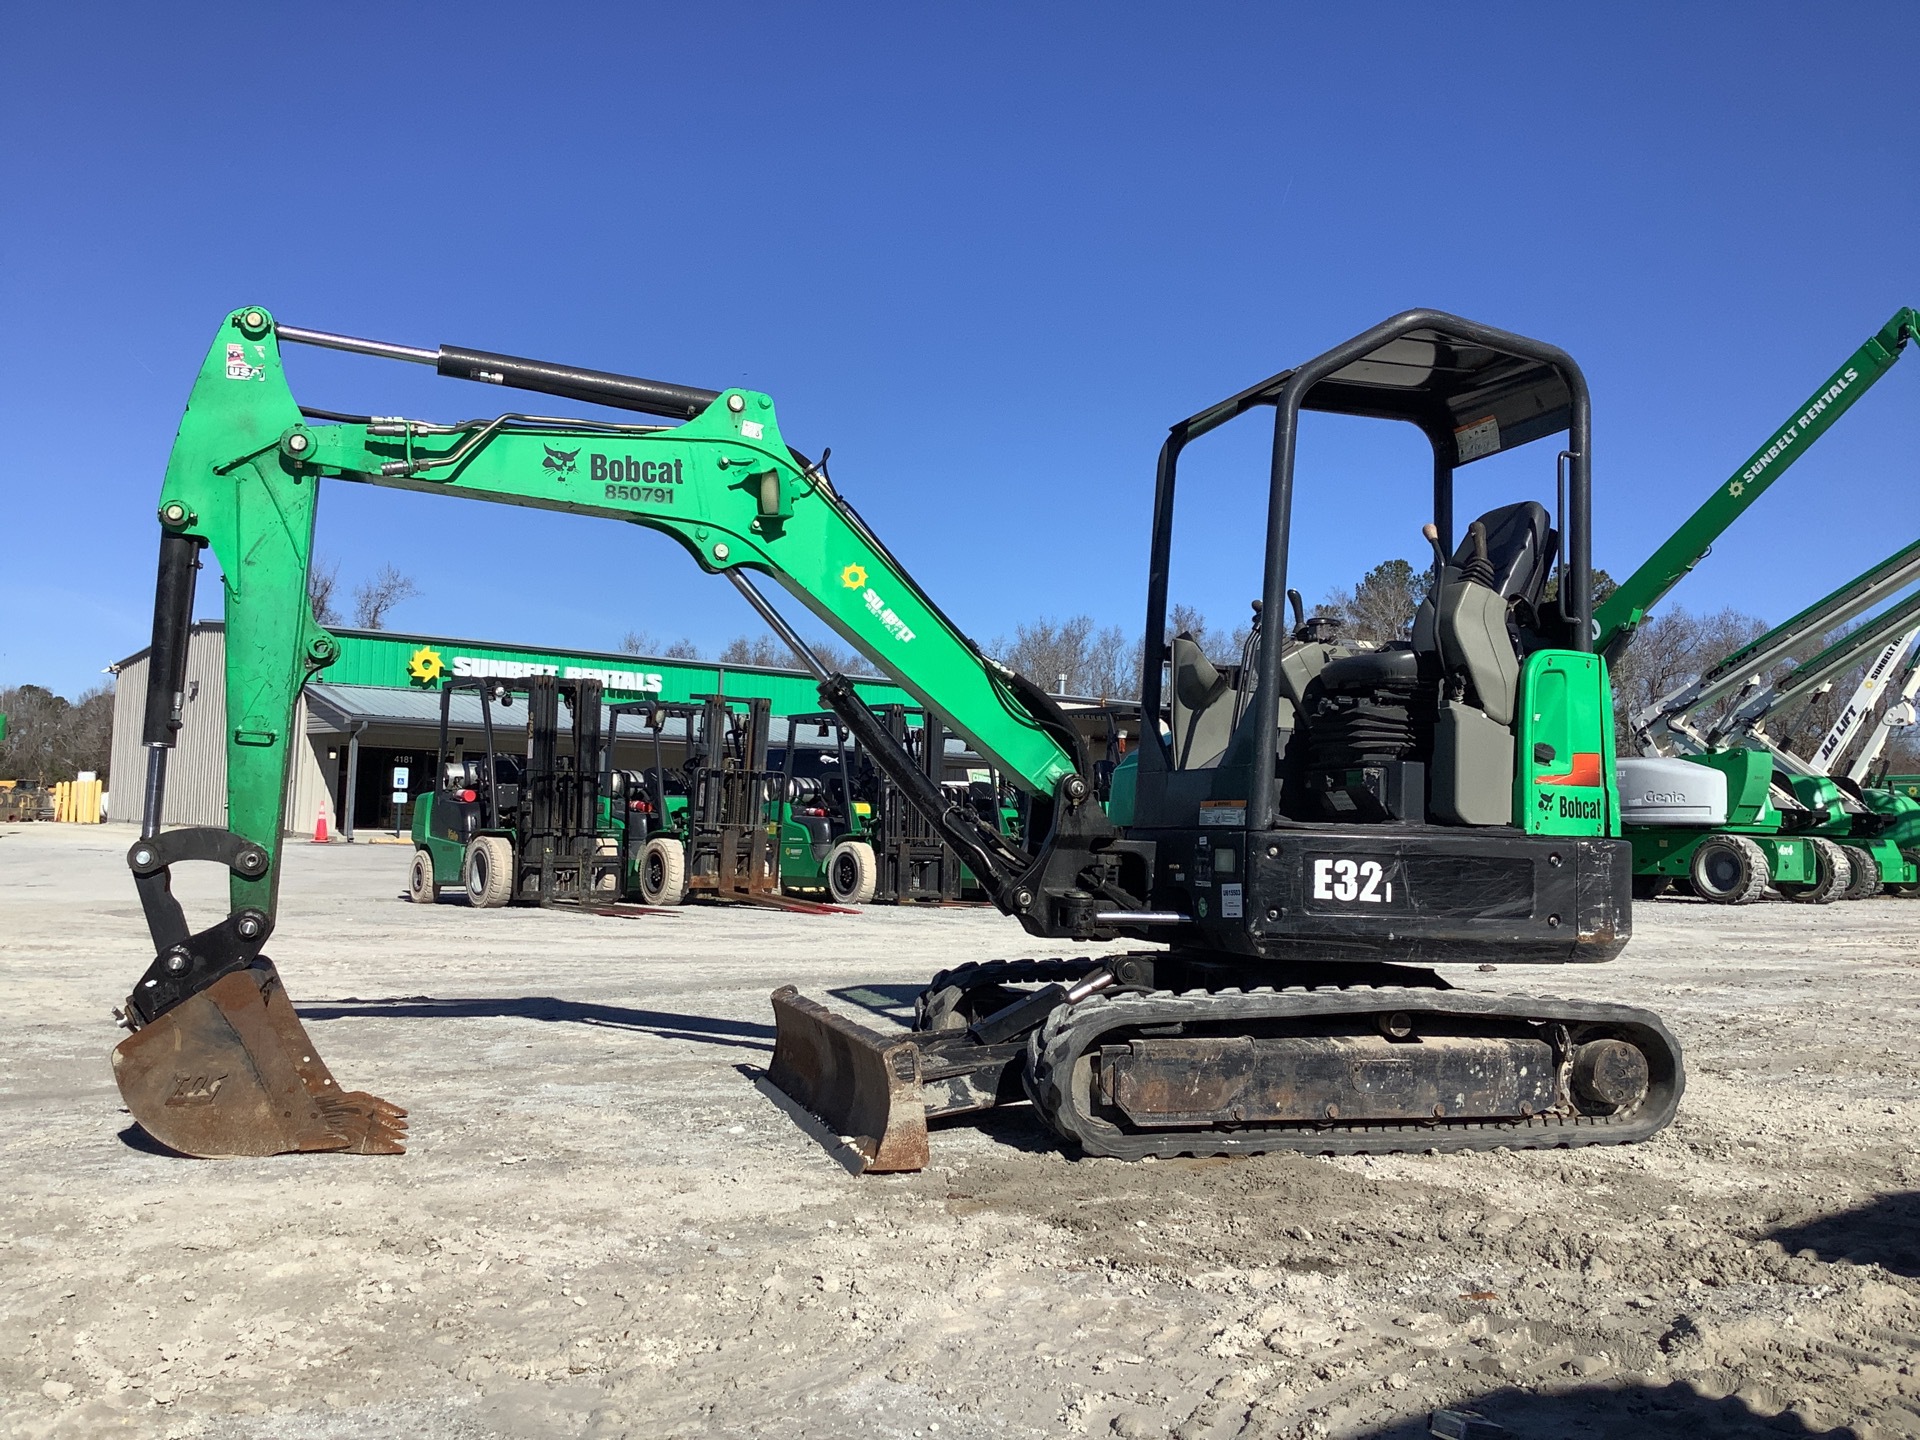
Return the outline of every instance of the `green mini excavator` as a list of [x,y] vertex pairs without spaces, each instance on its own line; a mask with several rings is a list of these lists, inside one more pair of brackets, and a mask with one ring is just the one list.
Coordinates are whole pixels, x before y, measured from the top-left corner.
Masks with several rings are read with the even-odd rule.
[[[996,905],[1036,937],[1133,949],[942,970],[923,992],[913,1031],[872,1032],[782,987],[771,1079],[855,1144],[871,1169],[924,1164],[928,1119],[1023,1099],[1078,1150],[1108,1156],[1557,1146],[1641,1140],[1669,1122],[1684,1086],[1680,1050],[1655,1015],[1601,1000],[1478,994],[1452,988],[1433,963],[1566,964],[1610,960],[1630,938],[1630,848],[1620,839],[1607,667],[1595,648],[1591,588],[1591,416],[1585,377],[1557,347],[1432,310],[1402,313],[1175,426],[1161,453],[1153,512],[1142,714],[1170,716],[1166,735],[1144,726],[1124,826],[1099,804],[1097,763],[1043,690],[983,654],[920,589],[816,463],[785,443],[771,398],[745,389],[713,391],[451,347],[429,350],[294,328],[246,307],[226,316],[198,376],[166,472],[145,740],[150,755],[141,833],[129,856],[157,953],[128,1000],[114,1070],[131,1113],[160,1142],[195,1156],[400,1149],[405,1113],[365,1092],[342,1092],[315,1050],[264,951],[276,921],[284,797],[300,687],[340,653],[306,600],[317,491],[336,480],[578,513],[668,533],[704,572],[726,576],[806,663],[812,653],[751,577],[768,574],[1030,797],[1017,840],[923,770],[841,676],[817,669],[822,702],[953,848]],[[1407,422],[1430,441],[1432,510],[1421,516],[1439,576],[1408,642],[1376,648],[1342,640],[1317,619],[1285,625],[1298,422],[1307,410]],[[1188,636],[1164,639],[1179,460],[1189,444],[1253,414],[1273,419],[1259,632],[1243,666],[1217,669]],[[655,416],[646,422],[509,413],[452,424],[302,408],[282,371],[289,342],[430,365],[444,375]],[[159,827],[168,751],[178,727],[195,572],[211,547],[226,592],[229,829]],[[1454,473],[1477,459],[1564,435],[1546,455],[1559,514],[1530,499],[1496,508],[1455,532]],[[230,913],[196,932],[170,890],[171,867],[194,859],[228,870]]]

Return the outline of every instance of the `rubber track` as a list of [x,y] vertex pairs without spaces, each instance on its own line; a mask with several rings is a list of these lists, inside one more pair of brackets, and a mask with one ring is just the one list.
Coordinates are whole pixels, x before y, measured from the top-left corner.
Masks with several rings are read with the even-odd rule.
[[[1685,1086],[1679,1045],[1654,1014],[1632,1007],[1537,996],[1485,996],[1459,991],[1384,988],[1346,991],[1224,991],[1090,997],[1076,1006],[1058,1008],[1030,1038],[1025,1078],[1029,1098],[1054,1131],[1089,1155],[1125,1159],[1257,1154],[1275,1151],[1340,1154],[1552,1148],[1629,1143],[1650,1137],[1671,1122]],[[1647,1100],[1625,1116],[1539,1116],[1517,1121],[1443,1121],[1397,1125],[1323,1125],[1131,1132],[1075,1108],[1070,1081],[1078,1060],[1113,1032],[1182,1022],[1227,1023],[1328,1015],[1369,1015],[1394,1011],[1625,1027],[1648,1053],[1652,1078]]]

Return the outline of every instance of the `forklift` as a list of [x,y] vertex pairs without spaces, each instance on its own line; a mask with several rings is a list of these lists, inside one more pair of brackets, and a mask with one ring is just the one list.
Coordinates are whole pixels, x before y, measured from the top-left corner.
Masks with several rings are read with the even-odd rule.
[[[622,879],[622,836],[603,802],[600,681],[538,676],[512,681],[476,677],[449,678],[442,689],[435,789],[414,806],[408,892],[414,903],[434,904],[443,888],[461,886],[476,909],[617,899]],[[509,710],[516,695],[526,697],[527,741],[524,755],[502,753],[496,739],[494,706]],[[470,694],[479,700],[482,748],[471,756],[451,723],[455,699]],[[571,714],[571,725],[561,727],[562,706]]]
[[[657,808],[656,825],[639,851],[632,882],[644,904],[657,906],[677,905],[693,898],[779,905],[781,899],[774,796],[781,779],[768,765],[771,702],[763,697],[741,698],[707,695],[693,697],[697,704],[647,705],[655,759],[646,777]],[[686,724],[687,752],[677,774],[665,765],[662,737],[666,720],[677,719]]]
[[[979,891],[978,883],[923,813],[831,713],[788,716],[786,739],[774,762],[782,775],[779,804],[781,884],[790,891],[825,892],[835,904],[954,904]],[[947,779],[949,728],[924,710],[899,703],[874,708],[874,714],[921,774],[937,787],[966,789],[970,803],[991,805],[981,816],[998,816],[997,788],[987,781]],[[800,736],[811,727],[819,739],[833,738],[833,747],[803,745]],[[984,786],[985,800],[972,793]]]

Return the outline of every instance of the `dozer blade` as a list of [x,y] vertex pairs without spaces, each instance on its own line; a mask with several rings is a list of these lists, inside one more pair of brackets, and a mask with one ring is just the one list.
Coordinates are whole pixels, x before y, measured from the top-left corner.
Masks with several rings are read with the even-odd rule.
[[921,1051],[913,1041],[887,1037],[836,1014],[785,985],[770,996],[776,1020],[776,1044],[769,1071],[770,1081],[837,1134],[848,1137],[864,1159],[866,1172],[917,1171],[928,1164],[929,1144],[920,1070]]
[[245,970],[226,975],[140,1028],[115,1048],[112,1065],[122,1095],[135,1120],[152,1137],[175,1151],[202,1158],[260,1156],[311,1150],[393,1155],[404,1151],[407,1112],[365,1092],[342,1092],[315,1050],[269,962],[262,956]]

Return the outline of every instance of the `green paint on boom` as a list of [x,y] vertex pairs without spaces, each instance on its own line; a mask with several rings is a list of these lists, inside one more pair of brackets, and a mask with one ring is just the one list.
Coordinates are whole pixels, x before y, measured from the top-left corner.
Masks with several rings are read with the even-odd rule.
[[1705,557],[1713,544],[1779,476],[1894,364],[1909,339],[1920,329],[1920,312],[1903,307],[1848,359],[1720,486],[1698,510],[1595,610],[1596,648],[1611,659],[1618,655],[1654,606]]

